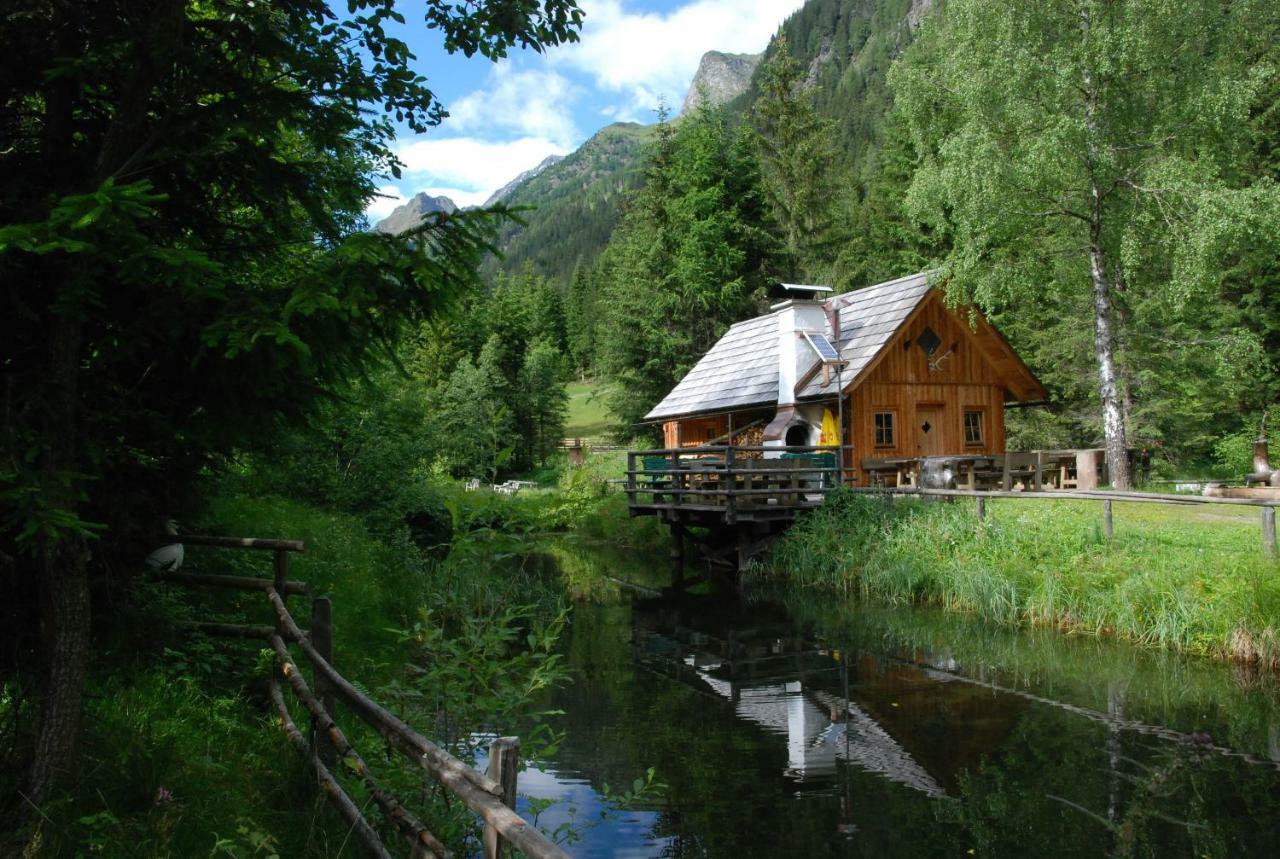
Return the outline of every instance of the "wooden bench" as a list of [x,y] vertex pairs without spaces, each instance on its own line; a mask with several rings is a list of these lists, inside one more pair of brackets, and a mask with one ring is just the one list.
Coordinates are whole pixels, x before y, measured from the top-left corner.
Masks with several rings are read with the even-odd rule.
[[1023,453],[1005,453],[1002,477],[1002,490],[1007,491],[1012,491],[1016,482],[1024,490],[1040,491],[1043,487],[1041,455],[1039,451]]

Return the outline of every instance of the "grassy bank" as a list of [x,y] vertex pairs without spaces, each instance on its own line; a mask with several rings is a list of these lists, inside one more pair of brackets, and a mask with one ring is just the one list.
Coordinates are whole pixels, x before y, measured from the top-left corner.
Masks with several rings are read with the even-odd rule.
[[900,498],[893,506],[873,497],[840,495],[796,525],[753,570],[754,575],[785,581],[792,587],[891,601],[933,603],[1002,623],[1047,625],[1071,632],[1114,635],[1139,643],[1211,656],[1280,665],[1280,566],[1262,557],[1256,510],[1224,507],[1183,508],[1129,503],[1115,504],[1115,537],[1109,542],[1103,537],[1100,504],[1084,502],[988,501],[988,519],[979,524],[972,503],[930,503]]
[[[349,857],[357,849],[350,834],[319,793],[270,714],[264,681],[270,661],[260,643],[215,640],[181,630],[178,621],[198,619],[267,624],[272,614],[262,595],[151,584],[139,578],[124,592],[104,596],[95,619],[96,656],[90,674],[84,723],[82,767],[62,794],[43,807],[27,856]],[[291,574],[333,600],[336,663],[349,678],[465,758],[477,732],[521,734],[529,758],[552,736],[533,707],[545,687],[565,680],[552,649],[565,618],[561,584],[515,562],[521,547],[517,521],[531,531],[572,520],[609,522],[608,498],[587,489],[513,499],[469,492],[452,513],[458,529],[447,546],[425,551],[410,540],[410,529],[375,535],[365,518],[281,497],[259,497],[225,490],[210,501],[206,520],[190,526],[199,532],[302,539],[308,548],[291,562]],[[410,801],[438,835],[463,853],[475,823],[462,805],[423,792],[421,771],[375,754],[383,742],[357,720],[340,714],[343,729],[376,765],[381,782]],[[270,554],[188,546],[185,571],[270,576]],[[19,851],[32,830],[0,825],[0,850]],[[368,799],[357,779],[343,778],[358,807]],[[305,601],[295,599],[295,614],[306,625]],[[370,812],[391,845],[397,842],[391,831]],[[22,817],[22,807],[4,808],[2,816]],[[294,707],[295,722],[306,725],[305,713]],[[0,716],[12,704],[0,698]]]

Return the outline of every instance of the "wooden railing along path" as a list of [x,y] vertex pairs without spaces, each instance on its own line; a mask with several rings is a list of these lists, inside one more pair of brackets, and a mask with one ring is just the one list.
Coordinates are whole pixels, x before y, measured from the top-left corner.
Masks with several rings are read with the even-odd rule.
[[[322,597],[311,600],[311,629],[301,629],[286,606],[289,595],[310,595],[309,584],[288,579],[290,553],[305,551],[301,541],[183,535],[169,540],[189,545],[266,550],[274,555],[273,579],[167,572],[157,574],[162,580],[184,585],[264,591],[276,618],[274,626],[198,622],[188,627],[211,635],[265,640],[276,654],[276,671],[269,680],[271,700],[287,737],[310,764],[322,790],[359,839],[368,856],[392,857],[378,834],[332,772],[337,761],[359,778],[390,824],[408,842],[411,857],[450,855],[446,848],[417,817],[377,781],[370,768],[332,717],[337,700],[373,729],[393,748],[430,774],[484,821],[483,848],[486,859],[509,854],[511,847],[534,859],[568,859],[565,852],[515,812],[520,740],[513,737],[498,738],[490,745],[487,773],[481,773],[438,746],[354,686],[333,667],[331,601]],[[310,738],[292,720],[286,704],[281,678],[311,715]],[[313,670],[314,689],[307,683],[288,645],[296,644]]]

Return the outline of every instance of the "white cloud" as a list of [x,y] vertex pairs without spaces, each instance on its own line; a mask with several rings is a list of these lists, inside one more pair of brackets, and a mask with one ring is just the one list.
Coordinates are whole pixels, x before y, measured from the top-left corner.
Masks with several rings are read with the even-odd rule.
[[366,216],[371,224],[376,223],[386,217],[397,207],[408,200],[395,185],[387,185],[378,187],[378,196],[371,201],[366,210]]
[[485,88],[471,93],[448,106],[450,115],[442,127],[451,131],[471,134],[495,131],[511,131],[527,137],[548,139],[564,146],[571,146],[578,140],[579,134],[571,115],[572,100],[577,96],[577,88],[556,71],[525,70],[518,71],[508,62],[495,67]]
[[432,186],[420,190],[431,196],[446,196],[459,207],[464,207],[482,204],[492,194],[492,190],[485,190],[477,191],[441,186]]
[[498,142],[465,136],[446,138],[423,138],[409,142],[397,148],[397,155],[405,166],[403,184],[420,189],[425,187],[432,193],[444,193],[461,205],[482,201],[499,188],[524,171],[530,169],[552,154],[567,154],[569,146],[541,137],[526,137],[506,142]]
[[628,12],[622,0],[582,0],[586,17],[580,42],[550,52],[552,63],[562,63],[590,74],[602,89],[625,94],[629,102],[619,107],[623,115],[634,115],[638,103],[650,111],[656,103],[655,94],[662,94],[677,110],[702,56],[708,49],[732,53],[754,53],[762,51],[783,20],[802,5],[805,0],[694,0],[667,14]]

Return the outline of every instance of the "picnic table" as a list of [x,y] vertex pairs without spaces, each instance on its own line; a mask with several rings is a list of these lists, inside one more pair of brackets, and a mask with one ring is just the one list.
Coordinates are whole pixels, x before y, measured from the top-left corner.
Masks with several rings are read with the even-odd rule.
[[868,476],[872,485],[896,487],[914,486],[919,472],[919,459],[911,457],[865,459],[861,462],[863,470]]

